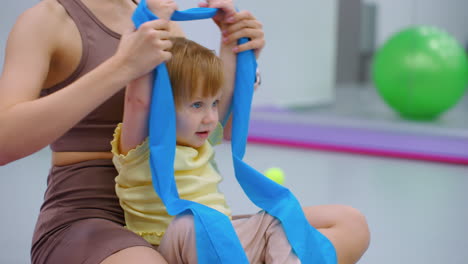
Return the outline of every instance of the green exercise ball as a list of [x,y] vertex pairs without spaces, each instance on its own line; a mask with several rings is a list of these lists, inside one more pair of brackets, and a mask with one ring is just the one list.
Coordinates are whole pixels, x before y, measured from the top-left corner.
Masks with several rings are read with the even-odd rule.
[[468,62],[466,52],[452,36],[445,32],[434,27],[424,26],[419,26],[406,29],[395,34],[377,51],[372,64],[372,76],[374,84],[379,94],[387,104],[405,118],[412,119],[433,119],[456,104],[463,97],[468,81]]

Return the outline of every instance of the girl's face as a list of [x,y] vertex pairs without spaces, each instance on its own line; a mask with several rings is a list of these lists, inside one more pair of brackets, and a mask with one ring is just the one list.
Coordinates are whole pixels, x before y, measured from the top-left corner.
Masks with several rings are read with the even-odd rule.
[[211,97],[206,97],[196,96],[190,101],[182,103],[176,112],[176,122],[177,144],[179,145],[197,148],[202,146],[216,127],[219,120],[218,113],[218,106],[220,95],[218,95]]

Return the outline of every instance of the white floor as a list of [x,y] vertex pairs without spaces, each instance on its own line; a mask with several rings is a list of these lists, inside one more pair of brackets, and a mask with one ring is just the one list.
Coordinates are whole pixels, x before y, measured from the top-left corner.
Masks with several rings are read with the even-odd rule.
[[[258,145],[249,145],[245,159],[250,164],[261,171],[273,166],[281,167],[286,173],[286,186],[290,188],[304,205],[311,205],[337,203],[350,205],[362,211],[367,217],[372,234],[371,247],[359,263],[365,264],[384,264],[407,263],[436,264],[445,263],[458,264],[467,263],[468,255],[466,238],[468,237],[468,214],[467,207],[468,167],[343,154],[339,153],[319,152]],[[0,168],[0,174],[3,180],[2,189],[0,193],[0,206],[2,213],[0,220],[0,263],[18,264],[29,263],[29,252],[31,236],[45,187],[48,169],[50,151],[45,149],[33,155]],[[235,213],[253,213],[256,209],[244,196],[233,177],[229,145],[220,145],[217,154],[219,166],[226,174],[222,187]]]

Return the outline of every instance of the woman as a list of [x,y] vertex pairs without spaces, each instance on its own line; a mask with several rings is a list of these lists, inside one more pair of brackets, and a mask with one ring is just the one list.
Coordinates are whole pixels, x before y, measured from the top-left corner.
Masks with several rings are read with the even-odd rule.
[[[125,86],[139,77],[149,72],[157,65],[171,57],[169,36],[183,34],[175,23],[162,20],[151,21],[135,31],[130,17],[138,3],[126,0],[43,0],[19,17],[9,36],[5,56],[5,62],[0,80],[0,164],[5,164],[29,155],[49,145],[53,151],[52,158],[53,165],[48,178],[48,186],[34,234],[31,254],[33,263],[166,263],[159,253],[140,237],[125,229],[123,214],[114,191],[114,178],[117,174],[111,160],[110,143],[113,130],[122,119]],[[340,262],[350,263],[357,261],[367,247],[368,240],[367,225],[361,214],[347,207],[324,206],[305,209],[311,223],[329,237],[337,250]],[[260,23],[248,12],[235,13],[229,1],[212,1],[202,6],[219,7],[225,12],[214,20],[233,24],[229,31],[223,33],[227,42],[237,39],[241,36],[253,39],[247,45],[237,47],[237,52],[248,49],[261,50],[264,44],[263,33]],[[148,3],[160,18],[177,8],[171,0],[155,0]]]

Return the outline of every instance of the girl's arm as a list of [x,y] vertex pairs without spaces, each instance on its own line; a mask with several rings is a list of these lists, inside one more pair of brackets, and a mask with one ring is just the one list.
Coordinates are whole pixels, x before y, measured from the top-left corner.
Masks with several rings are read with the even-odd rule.
[[[222,88],[223,93],[222,94],[219,103],[219,117],[220,123],[224,121],[229,110],[231,102],[234,86],[236,63],[236,56],[235,51],[236,43],[235,41],[227,42],[226,35],[222,34],[221,38],[220,51],[219,55],[223,62],[224,80],[224,85]],[[236,11],[232,0],[207,0],[198,4],[201,7],[219,8],[219,10],[213,18],[214,23],[220,28],[221,32],[227,32],[230,26],[234,21],[229,20],[235,17]]]
[[[230,45],[236,44],[238,39],[243,38],[248,38],[251,40],[244,44],[238,46],[234,45],[233,50],[237,53],[247,50],[254,50],[257,60],[265,44],[263,28],[262,24],[248,11],[242,11],[235,14],[231,19],[227,27],[222,30],[223,40],[226,45]],[[223,121],[227,121],[224,127],[224,139],[230,140],[231,138],[232,115],[230,115],[229,110],[232,98],[233,88],[231,88],[228,94],[229,98],[224,99],[228,103],[224,110],[224,117]],[[233,69],[225,69],[225,73],[231,71],[229,78],[233,78],[230,82],[234,87],[235,71],[235,65]],[[259,84],[259,79],[258,79],[254,85],[254,89],[257,89]],[[258,71],[257,69],[257,78],[259,78]],[[229,114],[229,117],[225,116]]]
[[121,154],[125,155],[132,149],[133,149],[144,141],[148,135],[148,122],[153,84],[153,73],[149,73],[132,82],[127,86],[125,96],[124,112],[119,148]]
[[236,66],[236,54],[234,51],[236,44],[235,42],[227,43],[221,41],[220,51],[219,55],[223,62],[224,80],[224,84],[222,90],[222,95],[219,102],[219,109],[218,107],[219,114],[219,118],[220,122],[225,122],[228,115],[234,89],[235,78]]
[[[200,7],[208,7],[221,9],[213,19],[220,29],[222,33],[220,56],[224,63],[225,85],[223,88],[223,94],[219,106],[219,115],[220,121],[225,121],[230,118],[228,115],[231,103],[234,86],[236,66],[236,53],[254,49],[257,59],[265,44],[263,28],[262,24],[248,11],[237,12],[235,8],[232,0],[208,0],[199,4]],[[241,38],[249,38],[250,41],[241,45],[237,45],[237,41]],[[230,132],[225,130],[228,136]]]
[[138,30],[124,35],[117,52],[114,56],[72,84],[48,96],[39,98],[40,92],[48,78],[49,66],[60,42],[68,16],[65,11],[58,3],[43,1],[21,15],[10,33],[6,48],[3,72],[0,79],[0,166],[31,154],[43,148],[58,138],[85,116],[123,87],[130,81],[148,72],[162,61],[167,59],[171,55],[163,50],[169,47],[167,43],[155,41],[161,38],[161,31],[167,30],[169,23],[162,21],[155,21],[147,23]]
[[[154,75],[150,72],[131,82],[127,86],[125,96],[124,113],[119,148],[121,154],[125,155],[132,149],[133,149],[144,141],[148,135],[148,123]],[[171,14],[178,8],[174,1],[170,0],[147,0],[148,7],[161,20],[169,21]],[[183,36],[184,34],[179,25],[173,22],[170,22],[166,37],[163,39],[170,42],[169,37],[176,36]]]

